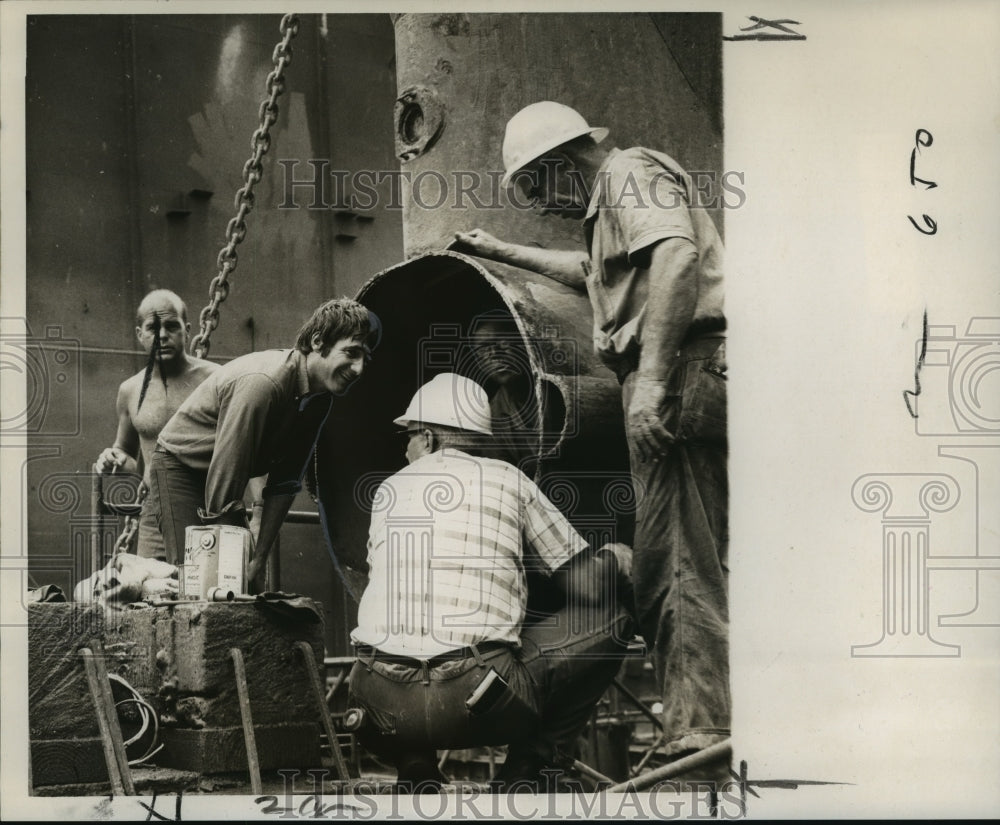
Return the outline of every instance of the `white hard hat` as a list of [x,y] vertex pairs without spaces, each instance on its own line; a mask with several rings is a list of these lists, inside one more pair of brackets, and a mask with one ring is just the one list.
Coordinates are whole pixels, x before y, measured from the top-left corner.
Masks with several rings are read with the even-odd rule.
[[492,436],[490,405],[486,391],[475,381],[454,373],[440,373],[418,389],[403,415],[395,419],[393,423],[402,426],[415,422],[441,425]]
[[590,127],[584,118],[573,108],[553,101],[541,101],[525,106],[507,122],[502,149],[502,154],[505,170],[501,183],[506,187],[515,173],[529,163],[542,157],[551,150],[582,135],[590,134],[597,143],[608,136],[608,129],[603,127]]

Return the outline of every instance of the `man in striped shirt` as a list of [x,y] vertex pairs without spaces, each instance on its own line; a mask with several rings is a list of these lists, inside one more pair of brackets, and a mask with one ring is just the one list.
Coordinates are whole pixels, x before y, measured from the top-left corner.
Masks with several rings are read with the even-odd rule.
[[[481,386],[467,378],[445,372],[420,388],[406,412],[394,422],[405,428],[407,466],[383,482],[374,498],[368,546],[369,583],[359,603],[358,626],[352,633],[359,655],[351,676],[352,696],[371,722],[362,735],[367,747],[395,763],[401,787],[426,782],[433,787],[443,779],[436,767],[435,750],[509,743],[508,758],[496,779],[503,788],[532,787],[544,769],[569,753],[597,702],[618,672],[631,631],[630,620],[615,598],[616,558],[608,549],[593,553],[569,522],[528,477],[509,463],[476,455],[476,446],[492,436],[489,401]],[[544,572],[567,595],[566,607],[541,623],[524,629],[527,596],[526,569]]]

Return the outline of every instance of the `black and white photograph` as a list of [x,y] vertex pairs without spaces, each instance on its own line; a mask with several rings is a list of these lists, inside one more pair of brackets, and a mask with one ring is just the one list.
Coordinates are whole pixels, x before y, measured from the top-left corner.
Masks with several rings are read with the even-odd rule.
[[2,812],[4,819],[485,819],[992,818],[1000,808],[1000,521],[1000,301],[996,224],[1000,214],[1000,8],[983,0],[937,3],[570,5],[273,3],[6,0],[0,8],[2,79],[0,275],[0,513]]

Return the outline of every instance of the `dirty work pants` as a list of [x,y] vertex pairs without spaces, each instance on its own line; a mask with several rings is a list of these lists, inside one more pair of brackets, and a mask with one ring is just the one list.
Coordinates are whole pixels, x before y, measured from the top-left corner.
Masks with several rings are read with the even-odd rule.
[[140,557],[157,559],[162,561],[166,561],[166,551],[164,541],[158,525],[158,519],[153,507],[144,501],[140,515],[137,532],[136,554]]
[[162,535],[166,554],[166,561],[175,565],[183,563],[185,547],[185,530],[188,525],[201,525],[202,521],[198,514],[198,507],[204,507],[207,472],[195,470],[185,465],[169,452],[158,448],[154,451],[150,464],[150,490],[144,508],[149,507]]
[[[367,748],[398,765],[410,754],[429,754],[441,749],[510,744],[535,752],[550,765],[558,752],[569,753],[598,700],[618,673],[632,630],[630,617],[619,609],[573,607],[573,625],[568,608],[522,632],[520,649],[507,647],[462,659],[451,660],[426,669],[377,659],[360,652],[350,676],[352,703],[364,710],[370,721],[361,739]],[[475,711],[466,707],[466,700],[493,669],[508,685]]]
[[[730,736],[730,713],[728,605],[728,495],[724,337],[708,334],[686,344],[668,376],[669,399],[662,413],[665,426],[678,439],[657,462],[640,460],[628,432],[632,473],[638,501],[633,562],[633,576],[639,629],[651,651],[664,707],[665,753],[670,754],[707,747]],[[623,380],[623,405],[627,415],[637,374],[633,370]]]

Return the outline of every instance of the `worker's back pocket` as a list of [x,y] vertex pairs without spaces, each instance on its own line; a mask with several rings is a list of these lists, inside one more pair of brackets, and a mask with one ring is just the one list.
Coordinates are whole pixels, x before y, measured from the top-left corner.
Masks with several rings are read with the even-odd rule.
[[727,388],[725,350],[724,339],[709,357],[693,358],[686,363],[682,397],[681,413],[677,433],[682,440],[698,442],[725,442],[727,435]]
[[465,700],[465,706],[468,713],[471,737],[483,744],[505,744],[528,735],[539,723],[538,714],[494,668],[490,668]]

